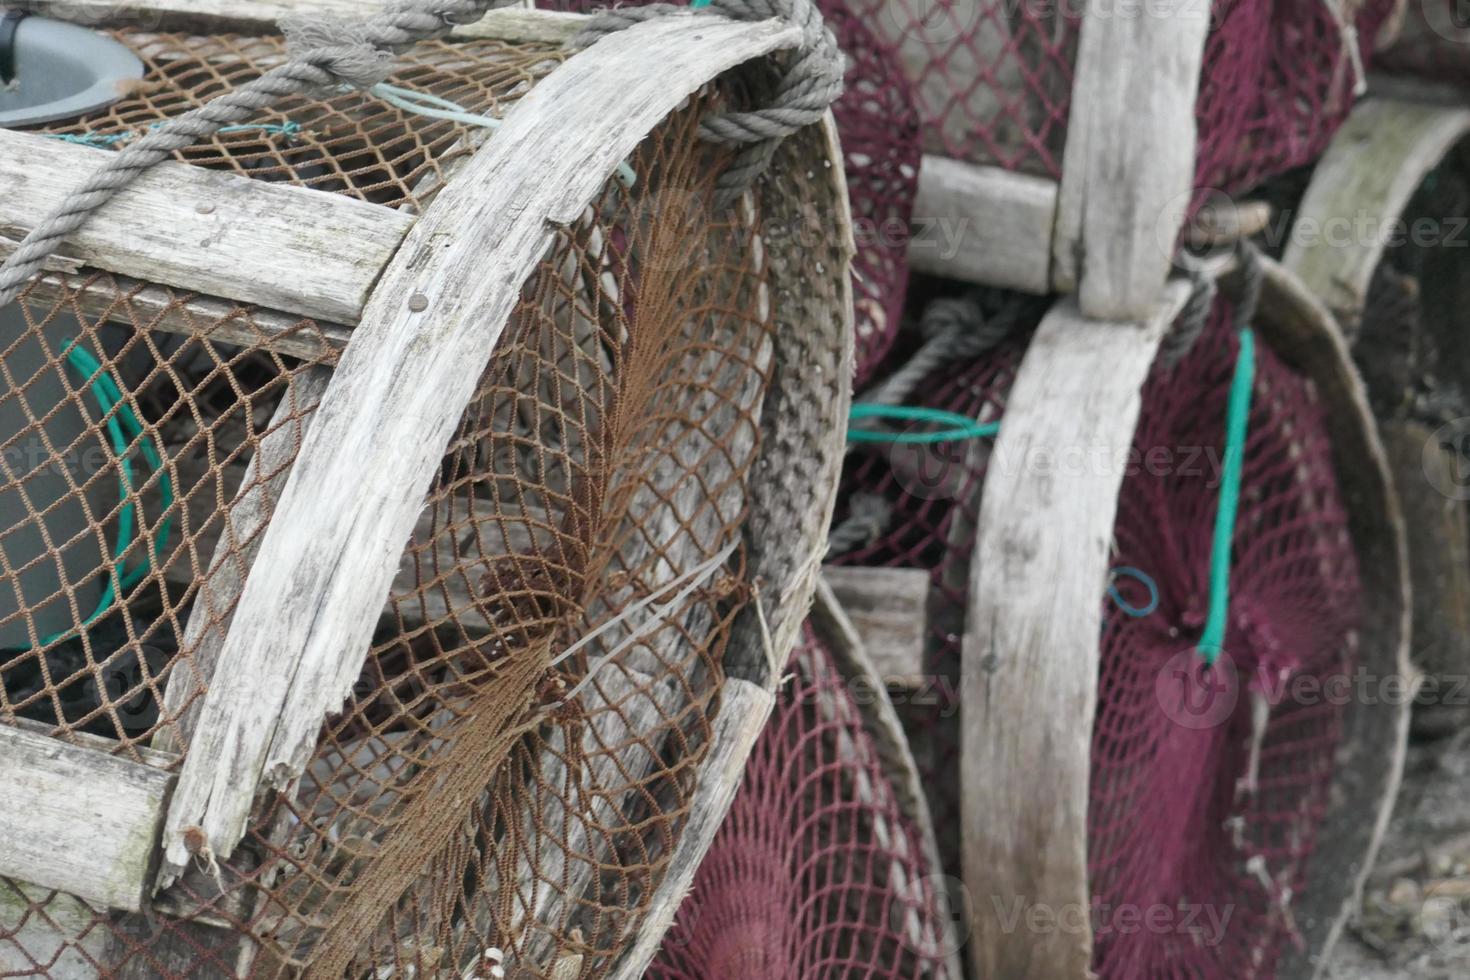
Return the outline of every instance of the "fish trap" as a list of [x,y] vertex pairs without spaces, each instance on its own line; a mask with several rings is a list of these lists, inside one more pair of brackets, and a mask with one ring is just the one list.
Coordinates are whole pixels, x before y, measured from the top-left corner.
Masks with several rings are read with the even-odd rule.
[[[998,424],[998,435],[958,439],[927,457],[903,442],[876,442],[850,459],[838,527],[860,493],[886,502],[890,516],[870,542],[837,558],[852,618],[889,641],[873,658],[909,682],[905,720],[935,813],[941,852],[954,875],[962,866],[973,976],[1137,978],[1313,976],[1340,933],[1370,863],[1400,775],[1407,714],[1406,608],[1401,521],[1363,393],[1331,318],[1291,274],[1261,258],[1258,303],[1248,318],[1252,276],[1227,274],[1214,297],[1175,283],[1152,322],[1125,326],[1081,319],[1072,300],[1018,323],[979,355],[954,360],[914,386],[914,402]],[[873,624],[893,619],[895,587],[872,584],[901,571],[930,579],[908,615],[930,622],[922,643],[901,644]],[[1222,549],[1215,546],[1230,446],[1239,446],[1237,508]],[[1240,324],[1249,324],[1255,370],[1248,387],[1236,380],[1242,362]],[[1227,562],[1228,603],[1215,600],[1221,560]],[[1169,325],[1185,303],[1209,314]],[[1249,411],[1227,409],[1247,389]]]
[[777,707],[753,751],[738,792],[647,975],[662,980],[757,976],[783,980],[830,975],[876,978],[959,977],[954,937],[928,811],[905,737],[879,678],[853,627],[829,591],[819,585],[816,605],[791,664],[792,678],[779,692]]
[[1458,323],[1465,299],[1466,249],[1470,236],[1470,114],[1459,109],[1375,98],[1358,106],[1313,172],[1304,194],[1291,203],[1292,230],[1283,259],[1332,310],[1342,326],[1366,385],[1406,518],[1414,608],[1412,658],[1427,676],[1416,701],[1415,726],[1425,734],[1446,733],[1463,725],[1467,714],[1456,688],[1467,667],[1462,638],[1470,628],[1470,527],[1464,502],[1470,498],[1465,482],[1466,434],[1470,432],[1470,351]]
[[[709,114],[758,105],[802,32],[785,24],[676,14],[574,50],[565,44],[584,19],[508,9],[403,52],[384,84],[289,98],[152,168],[90,218],[0,315],[0,642],[0,772],[0,972],[49,977],[591,977],[640,975],[663,927],[648,911],[673,901],[671,869],[714,832],[694,818],[728,795],[751,741],[731,734],[761,722],[802,621],[835,491],[851,366],[848,215],[830,123],[805,127],[778,143],[762,180],[717,204],[734,149],[699,138]],[[1,228],[25,233],[84,177],[163,123],[286,63],[287,43],[252,11],[160,1],[110,24],[106,42],[138,62],[104,107],[0,134]],[[47,6],[93,25],[87,2]]]

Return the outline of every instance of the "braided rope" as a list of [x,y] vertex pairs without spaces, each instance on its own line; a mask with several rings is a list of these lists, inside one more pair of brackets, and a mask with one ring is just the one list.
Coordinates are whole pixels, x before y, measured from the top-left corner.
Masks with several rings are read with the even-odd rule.
[[[786,68],[769,105],[761,109],[710,114],[701,121],[699,135],[705,142],[742,147],[716,184],[715,205],[728,208],[768,168],[782,139],[807,126],[818,123],[843,90],[844,59],[835,39],[812,0],[713,0],[695,11],[696,15],[711,13],[734,20],[755,21],[778,18],[800,26],[803,37],[794,61]],[[569,43],[582,48],[605,36],[646,21],[690,9],[664,2],[643,6],[599,11]]]
[[924,345],[885,379],[870,388],[859,397],[860,401],[888,405],[904,405],[924,380],[941,367],[953,361],[973,359],[988,351],[1005,339],[1016,326],[1020,318],[1020,307],[1009,307],[987,318],[975,296],[934,299],[925,309],[920,322],[920,330],[927,339]]
[[874,493],[854,492],[848,501],[849,515],[831,529],[828,536],[827,560],[857,549],[870,546],[886,533],[892,517],[892,506],[882,495]]
[[408,0],[391,4],[384,12],[365,22],[349,23],[322,17],[285,18],[280,24],[288,40],[288,61],[201,106],[165,122],[115,155],[37,223],[0,267],[0,306],[9,304],[68,236],[78,230],[94,212],[155,164],[229,126],[247,121],[288,96],[316,93],[343,85],[369,89],[392,73],[396,55],[417,42],[442,36],[458,25],[472,22],[507,0]]

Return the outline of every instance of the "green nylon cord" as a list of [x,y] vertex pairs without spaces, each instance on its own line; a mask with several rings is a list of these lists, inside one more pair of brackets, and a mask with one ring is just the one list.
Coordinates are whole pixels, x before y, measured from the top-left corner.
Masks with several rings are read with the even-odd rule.
[[1209,576],[1209,603],[1206,623],[1196,650],[1208,664],[1213,666],[1222,651],[1228,618],[1232,548],[1240,495],[1243,461],[1255,372],[1255,344],[1252,329],[1244,328],[1239,331],[1239,350],[1229,394],[1226,424],[1226,438],[1221,487],[1214,528]]
[[[112,557],[114,574],[109,576],[106,586],[93,612],[79,625],[43,638],[40,645],[46,646],[64,639],[90,626],[109,611],[116,601],[118,590],[129,588],[141,581],[151,566],[151,560],[159,555],[166,546],[170,532],[171,516],[166,516],[161,523],[151,556],[145,554],[140,565],[128,570],[123,560],[135,541],[136,504],[129,499],[134,490],[133,472],[129,451],[130,442],[145,435],[143,426],[124,398],[115,379],[91,353],[69,340],[63,349],[70,366],[86,379],[100,410],[111,446],[119,461],[119,480],[123,505],[119,518],[119,533]],[[163,469],[161,455],[151,440],[144,439],[140,444],[140,451],[153,471],[159,473],[163,509],[166,515],[174,503],[173,484]]]
[[999,422],[980,423],[962,414],[920,406],[898,406],[861,402],[851,405],[850,421],[877,419],[925,422],[949,426],[949,428],[931,432],[909,432],[897,433],[868,429],[849,429],[847,437],[850,442],[880,442],[900,444],[928,444],[997,435],[999,428]]

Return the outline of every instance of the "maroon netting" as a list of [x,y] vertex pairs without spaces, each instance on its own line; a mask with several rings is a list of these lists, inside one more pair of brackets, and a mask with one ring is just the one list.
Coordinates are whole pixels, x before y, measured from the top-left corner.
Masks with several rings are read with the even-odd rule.
[[[903,307],[908,277],[907,249],[920,160],[919,119],[913,90],[898,66],[896,52],[850,12],[842,0],[818,0],[848,62],[844,94],[832,108],[841,139],[857,248],[853,268],[856,385],[864,384],[893,344]],[[610,5],[604,0],[544,0],[536,5],[541,8],[586,13]],[[798,231],[830,238],[843,232],[827,224]],[[630,0],[624,6],[640,6],[645,0]]]
[[943,935],[935,880],[923,863],[919,831],[902,815],[872,737],[864,730],[849,686],[823,642],[808,623],[774,713],[748,760],[744,781],[647,976],[655,980],[862,978],[903,980],[947,976],[937,938]]
[[[926,152],[1053,178],[1060,178],[1083,4],[973,0],[846,0],[849,9],[897,51],[916,91]],[[1247,189],[1273,173],[1307,162],[1319,152],[1351,106],[1356,71],[1328,0],[1214,0],[1197,106],[1199,133],[1196,186],[1234,192]],[[1392,4],[1392,0],[1371,0],[1349,7],[1365,57]],[[1146,4],[1123,4],[1103,16],[1160,16]],[[1187,16],[1193,6],[1180,3],[1176,8]],[[1204,15],[1204,3],[1192,11]]]
[[[1094,968],[1104,980],[1270,976],[1285,943],[1300,941],[1291,914],[1292,898],[1304,888],[1306,866],[1327,808],[1343,705],[1327,678],[1346,679],[1356,659],[1355,611],[1361,604],[1361,589],[1326,435],[1324,412],[1312,386],[1259,344],[1232,564],[1231,595],[1223,656],[1209,671],[1193,651],[1205,621],[1213,523],[1220,491],[1218,473],[1228,395],[1238,344],[1229,325],[1229,304],[1220,302],[1207,332],[1176,370],[1156,369],[1145,390],[1134,460],[1120,493],[1114,563],[1143,570],[1158,586],[1158,610],[1143,616],[1106,601],[1089,813],[1089,870],[1096,934]],[[1167,927],[1131,928],[1152,911]],[[1252,716],[1269,709],[1257,736]]]
[[[1357,78],[1347,41],[1332,14],[1337,0],[1215,0],[1212,11],[1212,28],[1207,39],[1196,113],[1199,135],[1196,165],[1196,186],[1232,193],[1248,189],[1273,175],[1309,162],[1319,155],[1351,108]],[[1394,6],[1394,0],[1367,0],[1344,5],[1352,16],[1365,68],[1376,34]]]

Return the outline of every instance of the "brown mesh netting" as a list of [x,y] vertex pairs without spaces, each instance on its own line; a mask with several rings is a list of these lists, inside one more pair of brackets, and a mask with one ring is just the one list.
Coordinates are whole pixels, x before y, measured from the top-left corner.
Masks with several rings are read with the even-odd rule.
[[[355,89],[322,100],[293,96],[260,113],[257,122],[232,128],[175,154],[178,160],[202,167],[338,193],[390,207],[424,208],[457,162],[465,160],[489,131],[481,127],[405,111],[370,93]],[[161,34],[125,29],[114,34],[144,62],[147,72],[112,106],[82,118],[49,125],[44,130],[86,145],[117,147],[145,133],[151,125],[183,113],[283,62],[286,42],[277,36]],[[497,118],[567,56],[555,45],[515,44],[489,39],[461,43],[425,42],[405,54],[388,81],[398,87],[444,99],[470,114]]]
[[[111,750],[135,757],[150,741],[184,751],[178,721],[203,691],[192,675],[193,657],[210,636],[210,616],[201,616],[189,630],[189,612],[220,576],[231,576],[262,528],[244,524],[222,505],[239,494],[258,493],[293,460],[310,407],[299,392],[300,378],[335,355],[327,338],[309,320],[292,324],[277,316],[97,274],[43,277],[0,317],[0,582],[0,722],[32,724],[61,737],[83,732],[112,738]],[[283,445],[269,466],[246,472],[264,440]],[[281,346],[320,353],[308,361],[278,353]]]
[[[318,747],[297,786],[264,799],[246,839],[230,860],[193,869],[146,916],[100,911],[61,894],[0,878],[0,970],[63,977],[80,965],[106,976],[468,976],[502,959],[510,977],[600,977],[637,931],[681,833],[719,707],[726,649],[753,597],[748,519],[755,504],[823,508],[810,497],[783,503],[787,473],[755,471],[771,411],[790,411],[781,372],[816,370],[839,392],[840,338],[778,335],[811,302],[838,323],[847,258],[841,235],[812,244],[765,238],[766,228],[832,205],[817,136],[787,142],[806,166],[721,213],[711,210],[712,186],[731,152],[696,139],[700,116],[741,93],[735,81],[692,98],[629,157],[636,181],[612,181],[529,275],[516,308],[436,473],[352,697],[323,727]],[[25,322],[60,414],[37,401],[19,408],[53,466],[65,447],[101,445],[108,466],[69,487],[64,508],[27,514],[43,542],[19,541],[32,565],[62,581],[54,624],[29,590],[7,619],[47,653],[49,633],[83,621],[107,578],[127,579],[155,549],[159,555],[82,636],[81,648],[101,650],[100,626],[115,626],[142,678],[90,713],[74,710],[61,683],[32,651],[6,661],[5,721],[34,716],[58,736],[98,730],[141,755],[148,744],[187,751],[167,734],[207,690],[178,640],[204,619],[217,639],[234,603],[200,605],[212,562],[242,578],[265,521],[231,531],[237,489],[286,473],[318,390],[292,401],[297,379],[324,377],[346,332],[221,304],[218,342],[193,310],[217,304],[138,287],[151,303],[128,319],[129,286],[98,278],[62,288],[56,313],[28,295]],[[359,92],[316,102],[296,100],[261,118],[266,129],[226,134],[183,155],[187,162],[354,195],[379,204],[421,207],[477,130],[401,113]],[[139,92],[68,131],[74,138],[137,131],[265,68],[282,50],[276,39],[124,35],[151,68]],[[496,116],[561,56],[547,47],[479,42],[419,46],[393,80]],[[101,378],[117,383],[112,414],[127,437],[131,475],[109,447]],[[102,282],[120,298],[75,330],[64,317]],[[246,471],[272,420],[288,437],[265,473]],[[144,701],[166,705],[187,698],[144,727],[114,717]],[[73,335],[104,369],[89,377],[65,361]],[[100,651],[82,656],[83,672],[104,681],[110,667]],[[805,466],[828,465],[817,446],[786,446]],[[199,336],[164,342],[158,317]],[[0,494],[20,491],[31,477],[9,468]],[[824,347],[808,364],[788,364],[790,350]],[[21,354],[5,351],[6,371],[20,372]],[[72,510],[83,531],[62,540]],[[84,434],[50,435],[65,420]]]
[[[590,965],[618,949],[660,874],[709,737],[729,621],[748,599],[738,556],[725,558],[738,541],[771,347],[770,301],[749,209],[713,220],[707,204],[715,173],[693,138],[699,112],[685,112],[635,158],[640,190],[610,188],[531,281],[431,493],[357,695],[326,730],[296,801],[286,803],[276,871],[282,876],[261,910],[259,924],[289,962],[322,945],[337,953],[336,963],[459,970],[493,946],[533,975],[549,974],[562,959]],[[646,194],[689,196],[688,226],[625,221],[647,209]],[[580,636],[596,639],[553,664]],[[688,264],[689,248],[704,250],[708,263]]]

